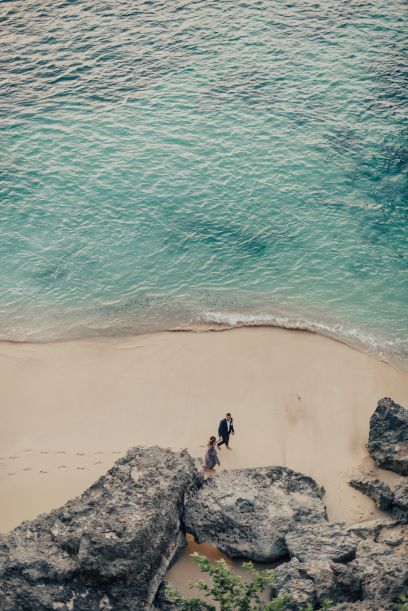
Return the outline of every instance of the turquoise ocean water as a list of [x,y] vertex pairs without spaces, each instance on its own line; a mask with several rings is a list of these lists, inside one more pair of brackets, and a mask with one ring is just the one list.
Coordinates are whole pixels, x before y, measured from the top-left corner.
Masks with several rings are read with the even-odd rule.
[[408,359],[407,131],[406,3],[402,0],[247,1],[227,0],[118,1],[114,2],[17,0],[0,2],[0,121],[0,339],[44,340],[223,324],[266,324],[314,329],[392,358]]

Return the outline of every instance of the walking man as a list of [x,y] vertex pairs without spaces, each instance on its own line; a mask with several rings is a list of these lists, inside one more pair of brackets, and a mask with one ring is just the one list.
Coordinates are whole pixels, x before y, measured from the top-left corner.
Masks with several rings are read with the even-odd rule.
[[230,434],[234,435],[234,431],[233,420],[231,413],[227,413],[225,418],[220,421],[218,430],[218,434],[221,439],[217,442],[218,447],[224,444],[229,450],[229,440]]

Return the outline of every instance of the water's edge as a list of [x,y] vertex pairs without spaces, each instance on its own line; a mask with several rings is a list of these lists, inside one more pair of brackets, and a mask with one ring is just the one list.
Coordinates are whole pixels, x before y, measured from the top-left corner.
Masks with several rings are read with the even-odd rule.
[[23,344],[34,345],[84,341],[89,340],[123,338],[137,336],[155,335],[161,333],[195,333],[200,334],[230,331],[240,329],[279,329],[287,331],[296,331],[321,336],[340,343],[352,349],[368,355],[401,371],[408,371],[408,356],[402,356],[391,351],[385,351],[383,347],[376,345],[371,341],[366,341],[356,336],[352,337],[345,329],[342,333],[335,329],[322,324],[300,321],[289,319],[285,321],[281,319],[260,319],[255,317],[251,320],[244,316],[234,315],[234,319],[198,321],[193,323],[157,326],[148,330],[135,328],[119,329],[108,328],[96,330],[88,329],[88,332],[78,335],[67,337],[13,339],[0,337],[0,343],[9,344]]

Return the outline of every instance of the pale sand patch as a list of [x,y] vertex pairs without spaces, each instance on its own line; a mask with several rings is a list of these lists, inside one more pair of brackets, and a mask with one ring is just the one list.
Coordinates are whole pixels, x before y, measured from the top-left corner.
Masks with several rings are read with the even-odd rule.
[[[267,328],[248,328],[206,333],[171,332],[132,337],[43,344],[0,343],[0,403],[1,407],[0,460],[1,531],[6,531],[19,523],[60,505],[86,488],[130,447],[137,444],[187,447],[197,456],[202,455],[207,438],[216,433],[219,419],[229,410],[235,419],[237,433],[232,442],[233,451],[221,450],[220,457],[223,468],[269,465],[285,465],[314,477],[328,491],[325,498],[331,519],[358,520],[374,515],[373,503],[347,485],[347,479],[358,473],[376,472],[366,450],[369,420],[379,398],[387,395],[404,405],[408,405],[408,375],[376,359],[337,342],[311,333]],[[388,481],[396,478],[386,473]]]

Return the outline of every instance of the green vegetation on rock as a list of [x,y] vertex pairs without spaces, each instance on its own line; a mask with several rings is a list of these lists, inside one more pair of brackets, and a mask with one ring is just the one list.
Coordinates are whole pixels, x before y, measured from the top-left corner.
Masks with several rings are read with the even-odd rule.
[[174,603],[179,611],[216,611],[217,607],[222,611],[283,611],[290,597],[280,596],[268,602],[262,600],[260,596],[274,581],[274,570],[257,571],[251,562],[246,562],[242,565],[250,575],[250,580],[247,581],[235,574],[222,558],[213,564],[204,556],[194,552],[192,557],[199,567],[201,572],[209,575],[212,583],[208,584],[201,580],[196,582],[189,582],[189,587],[199,590],[204,594],[208,601],[196,598],[186,599],[172,586],[167,586],[166,591],[167,598]]

